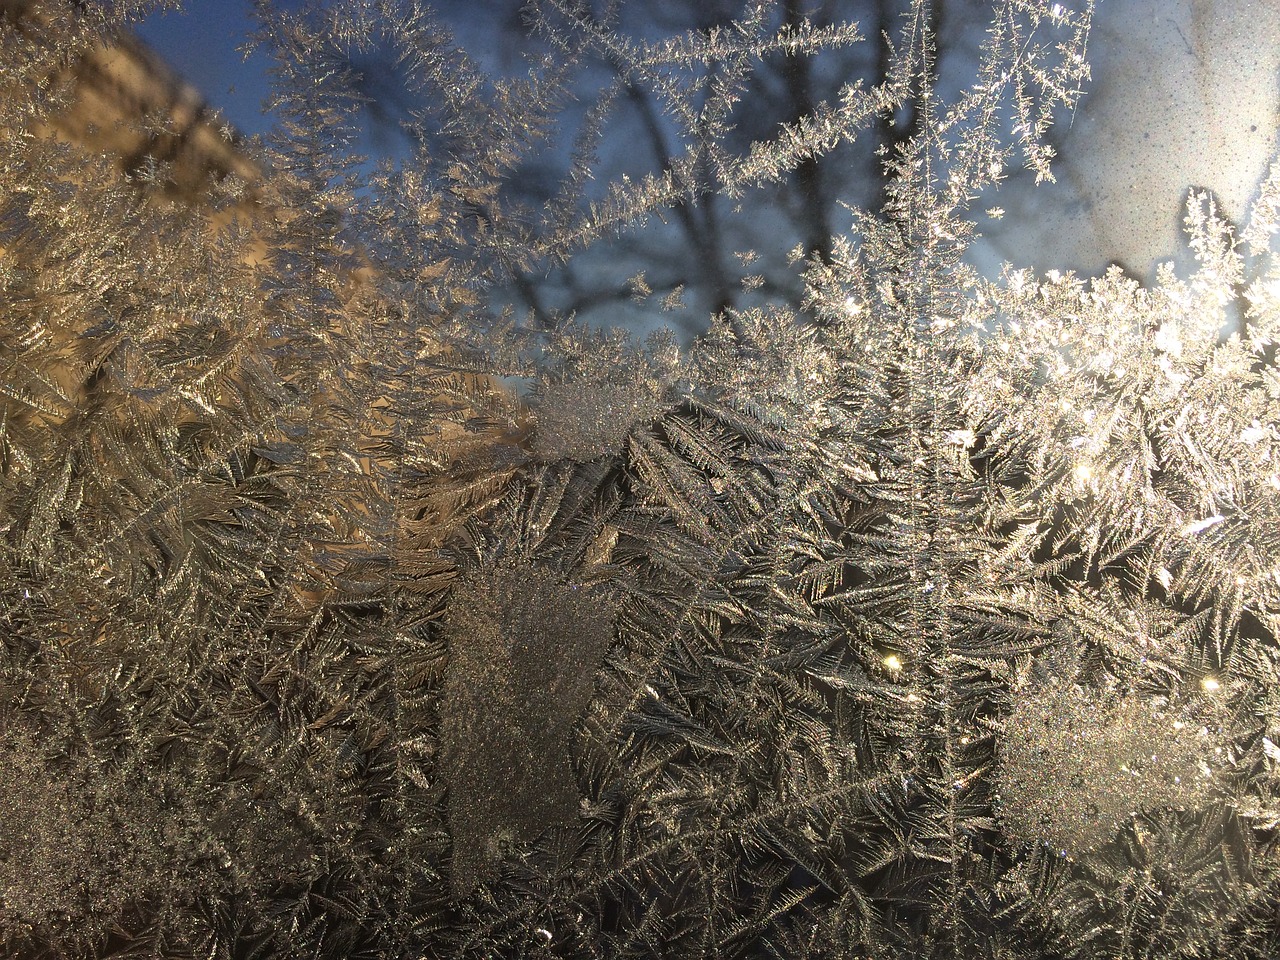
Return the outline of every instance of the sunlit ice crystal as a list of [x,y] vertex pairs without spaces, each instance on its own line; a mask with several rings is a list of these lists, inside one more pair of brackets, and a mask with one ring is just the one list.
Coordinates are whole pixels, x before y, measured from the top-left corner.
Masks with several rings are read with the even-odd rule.
[[1023,690],[1003,726],[999,771],[1000,815],[1010,835],[1019,840],[1044,843],[1075,856],[1105,844],[1122,824],[1135,814],[1163,808],[1195,808],[1206,803],[1212,794],[1216,738],[1208,728],[1194,721],[1188,708],[1174,708],[1163,699],[1097,691],[1057,678]]
[[568,459],[586,462],[617,452],[628,434],[638,425],[657,416],[661,404],[649,385],[642,382],[617,382],[588,379],[549,384],[544,389],[537,405],[538,427],[533,443],[534,452],[545,460]]

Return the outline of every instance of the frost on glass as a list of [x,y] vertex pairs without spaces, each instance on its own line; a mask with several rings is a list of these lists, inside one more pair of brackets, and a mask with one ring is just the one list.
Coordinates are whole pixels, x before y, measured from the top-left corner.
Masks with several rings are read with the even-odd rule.
[[1137,814],[1165,809],[1195,809],[1211,803],[1214,769],[1222,763],[1224,752],[1217,718],[1198,704],[1185,704],[1169,697],[1119,691],[1095,692],[1072,676],[1058,676],[1016,688],[1019,697],[1003,724],[998,783],[1000,816],[1009,834],[1035,842],[1046,841],[1063,855],[1081,856],[1112,840],[1119,828]]
[[569,330],[557,342],[559,356],[554,369],[543,369],[532,404],[537,423],[531,445],[534,455],[549,461],[567,459],[583,463],[618,453],[631,431],[654,420],[667,403],[668,384],[677,350],[668,338],[654,337],[647,351],[636,351],[625,339]]
[[[983,194],[1015,166],[1042,180],[1054,172],[1050,134],[1085,89],[1090,5],[1032,0],[996,4],[961,83],[937,33],[941,8],[919,0],[858,29],[814,5],[749,3],[708,27],[664,30],[626,6],[534,1],[522,21],[541,52],[514,72],[491,71],[452,41],[443,11],[397,1],[261,6],[256,43],[276,64],[273,135],[237,146],[251,162],[182,203],[161,189],[162,164],[126,178],[111,149],[52,134],[77,95],[71,66],[133,9],[50,2],[4,5],[0,44],[0,808],[0,948],[19,957],[577,957],[1264,958],[1279,954],[1280,829],[1280,516],[1274,172],[1246,224],[1232,224],[1211,191],[1188,190],[1183,226],[1188,264],[1142,285],[1117,267],[1098,276],[969,266]],[[752,297],[715,297],[693,344],[591,331],[537,277],[569,289],[587,275],[653,311],[707,304],[637,257],[652,224],[687,219],[700,231],[760,189],[817,189],[813,163],[882,133],[883,189],[815,237],[765,225],[733,254]],[[739,137],[734,107],[768,91],[750,78],[785,61],[857,50],[865,37],[885,53],[873,82],[849,82],[761,136]],[[405,94],[404,153],[378,162],[355,156],[368,97],[361,65],[385,57]],[[670,147],[654,171],[608,169],[609,130],[623,101],[647,104]],[[518,183],[539,164],[556,172],[535,201]]]
[[567,756],[573,727],[592,696],[595,675],[610,639],[613,611],[607,599],[586,585],[567,583],[549,571],[527,564],[513,567],[471,571],[452,589],[445,637],[451,653],[441,708],[441,738],[445,753],[442,769],[449,789],[449,821],[453,840],[452,881],[456,891],[466,894],[506,853],[503,848],[525,845],[550,828],[574,822],[579,802]]

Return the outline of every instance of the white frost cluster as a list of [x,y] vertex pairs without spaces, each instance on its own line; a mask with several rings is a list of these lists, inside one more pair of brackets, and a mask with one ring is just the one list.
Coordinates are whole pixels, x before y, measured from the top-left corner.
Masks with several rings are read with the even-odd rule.
[[617,452],[633,428],[656,417],[661,408],[661,402],[649,385],[639,381],[615,382],[604,380],[574,380],[545,386],[537,407],[538,429],[533,441],[534,453],[542,460],[572,459],[581,462],[588,462]]
[[1137,813],[1164,808],[1194,808],[1204,804],[1212,791],[1217,734],[1161,700],[1147,700],[1135,695],[1105,695],[1077,685],[1054,681],[1025,690],[1004,725],[998,780],[1001,816],[1010,835],[1022,841],[1043,842],[1066,854],[1077,855],[1106,843],[1126,820]]

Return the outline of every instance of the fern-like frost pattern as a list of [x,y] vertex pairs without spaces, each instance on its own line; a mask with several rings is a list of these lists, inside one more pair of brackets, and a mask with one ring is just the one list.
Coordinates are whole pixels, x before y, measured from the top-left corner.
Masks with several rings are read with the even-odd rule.
[[[1163,268],[1147,287],[1120,272],[981,275],[964,259],[977,230],[971,204],[1016,166],[1050,179],[1053,121],[1075,109],[1088,77],[1089,2],[994,2],[966,83],[942,68],[944,3],[887,2],[873,31],[806,3],[742,2],[724,21],[663,36],[636,5],[530,0],[520,21],[533,54],[520,72],[489,76],[422,3],[387,0],[258,6],[255,45],[275,62],[274,134],[243,143],[236,172],[202,168],[193,200],[183,154],[140,162],[73,121],[86,68],[148,4],[43,3],[0,3],[0,808],[0,952],[20,958],[721,957],[1103,960],[1142,957],[1259,960],[1280,956],[1280,774],[1280,416],[1277,176],[1239,232],[1199,190],[1185,209],[1190,270]],[[775,221],[727,256],[761,191],[793,203],[829,198],[831,168],[871,140],[884,175],[878,196],[769,249]],[[642,347],[576,317],[607,287],[606,311],[711,307],[691,344],[658,335]],[[377,58],[409,107],[396,120],[403,153],[380,164],[357,156]],[[607,140],[628,116],[662,147],[648,172],[608,166]],[[862,55],[881,72],[817,95],[821,57]],[[797,108],[765,132],[751,122],[774,80],[783,80]],[[664,248],[672,226],[700,238],[705,284]],[[534,192],[521,186],[528,170],[552,171]],[[152,116],[136,135],[173,136]]]

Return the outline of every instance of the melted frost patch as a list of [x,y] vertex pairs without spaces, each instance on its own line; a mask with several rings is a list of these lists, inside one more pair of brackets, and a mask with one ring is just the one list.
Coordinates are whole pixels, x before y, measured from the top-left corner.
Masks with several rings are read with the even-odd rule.
[[490,873],[511,847],[525,844],[555,825],[572,822],[578,808],[578,794],[567,754],[572,727],[592,696],[595,674],[612,634],[613,608],[597,591],[567,581],[530,563],[509,568],[469,571],[452,591],[445,634],[450,658],[441,713],[450,828],[453,838],[453,886],[456,893],[465,894]]

